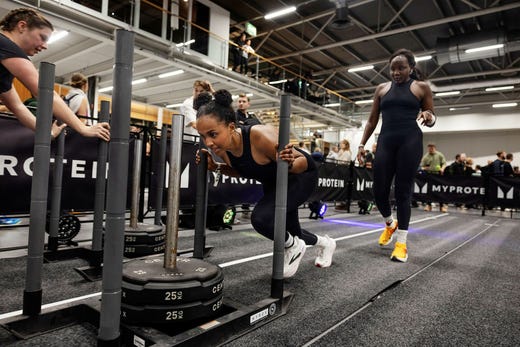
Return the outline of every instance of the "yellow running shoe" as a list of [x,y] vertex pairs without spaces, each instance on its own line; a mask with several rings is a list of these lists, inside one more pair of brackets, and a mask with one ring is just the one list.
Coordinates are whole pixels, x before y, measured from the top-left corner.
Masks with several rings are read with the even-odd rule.
[[408,258],[407,248],[405,243],[396,242],[395,247],[391,255],[391,260],[394,260],[402,262],[406,262]]
[[393,233],[397,230],[398,226],[397,220],[394,221],[394,226],[386,226],[379,239],[379,245],[381,246],[385,246],[389,244],[392,240],[393,236]]

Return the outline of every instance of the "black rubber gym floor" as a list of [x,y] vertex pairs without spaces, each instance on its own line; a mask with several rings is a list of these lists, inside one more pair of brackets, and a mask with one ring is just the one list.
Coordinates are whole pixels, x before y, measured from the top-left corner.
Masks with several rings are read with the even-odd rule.
[[[516,346],[520,345],[520,246],[520,225],[517,212],[511,220],[508,214],[495,213],[482,217],[479,211],[451,211],[447,215],[414,209],[408,238],[409,260],[406,264],[390,261],[391,247],[380,248],[377,243],[382,224],[377,212],[367,215],[345,213],[327,216],[319,221],[302,218],[303,227],[319,235],[327,234],[337,240],[337,248],[331,268],[323,269],[314,266],[315,250],[309,246],[296,276],[285,281],[285,289],[295,294],[287,314],[231,342],[226,346],[420,346]],[[230,230],[207,233],[207,244],[215,247],[207,261],[223,266],[225,279],[224,295],[244,305],[250,305],[269,296],[272,266],[272,243],[257,234],[245,223]],[[77,259],[43,264],[43,304],[100,292],[101,282],[86,282],[72,268],[87,265],[86,260]],[[19,340],[4,329],[0,329],[0,346],[96,346],[96,327],[83,323],[26,340]],[[0,304],[0,319],[21,308],[25,271],[25,256],[0,260],[2,298]],[[181,233],[180,248],[192,247],[191,233]]]

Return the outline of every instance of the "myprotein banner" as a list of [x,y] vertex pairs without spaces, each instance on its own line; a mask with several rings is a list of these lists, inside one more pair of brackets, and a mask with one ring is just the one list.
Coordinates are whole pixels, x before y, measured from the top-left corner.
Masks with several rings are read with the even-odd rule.
[[374,201],[373,188],[373,174],[372,170],[368,170],[364,168],[354,167],[353,185],[352,200],[361,200]]
[[469,204],[481,204],[483,200],[485,192],[483,185],[483,181],[481,177],[451,176],[432,175],[424,174],[417,174],[415,178],[413,198],[418,201],[435,202],[443,202]]
[[350,174],[350,169],[349,165],[345,165],[325,162],[319,166],[319,176],[316,188],[314,192],[308,200],[313,201],[319,200],[324,201],[345,201],[347,198],[347,187]]
[[520,207],[520,178],[499,177],[491,177],[489,180],[489,188],[487,194],[488,199],[487,201],[488,205],[493,206],[498,206],[510,208],[516,208]]
[[[34,146],[34,132],[22,126],[16,119],[8,117],[0,117],[0,125],[2,140],[0,144],[0,214],[29,214],[30,207]],[[71,129],[67,129],[65,144],[61,204],[61,210],[67,210],[86,211],[93,210],[97,164],[97,139],[83,137]],[[52,183],[56,144],[54,140],[51,144],[51,161],[49,177],[49,189]],[[133,157],[133,140],[130,140],[130,167],[132,167]],[[129,183],[131,180],[132,170],[129,170]],[[52,198],[49,190],[48,201]]]

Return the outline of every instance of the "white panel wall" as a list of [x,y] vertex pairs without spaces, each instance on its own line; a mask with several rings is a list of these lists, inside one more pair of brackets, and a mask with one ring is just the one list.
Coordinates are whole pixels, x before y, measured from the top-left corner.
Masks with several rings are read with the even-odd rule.
[[[503,150],[514,155],[513,166],[520,166],[520,112],[519,107],[508,109],[491,109],[491,105],[473,111],[473,113],[462,113],[454,114],[446,109],[437,110],[439,117],[436,125],[432,128],[420,127],[424,131],[423,139],[424,152],[428,142],[435,142],[437,147],[446,157],[447,161],[451,163],[457,153],[463,152],[474,159],[475,164],[486,165],[488,160],[495,160],[497,151]],[[337,142],[344,138],[349,139],[354,155],[361,140],[366,121],[363,121],[363,126],[359,129],[347,129],[339,132],[336,139],[331,132],[327,133],[328,141]],[[379,134],[381,125],[381,120],[365,147],[369,149]]]
[[209,31],[212,33],[209,38],[209,46],[208,55],[210,60],[214,63],[222,67],[227,68],[228,64],[228,45],[230,22],[230,16],[229,11],[226,10],[208,0],[197,0],[202,4],[207,5],[210,9],[210,24]]
[[462,152],[473,158],[475,164],[486,165],[488,160],[492,160],[496,159],[496,152],[503,150],[514,155],[513,166],[520,166],[520,130],[513,130],[511,131],[489,131],[449,133],[436,134],[430,133],[424,133],[423,141],[426,151],[426,144],[429,142],[434,142],[438,150],[442,152],[446,157],[448,163],[453,162],[455,155]]

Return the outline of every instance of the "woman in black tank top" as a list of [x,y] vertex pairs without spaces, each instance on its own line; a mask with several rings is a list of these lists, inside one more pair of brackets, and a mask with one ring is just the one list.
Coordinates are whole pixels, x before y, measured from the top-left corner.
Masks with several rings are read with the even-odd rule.
[[[318,246],[318,256],[315,261],[315,265],[321,267],[327,267],[331,265],[332,257],[335,247],[335,241],[327,236],[317,236],[301,228],[298,215],[298,208],[301,204],[305,203],[316,187],[318,172],[313,160],[309,155],[299,151],[290,144],[277,153],[278,141],[278,131],[274,127],[266,125],[258,125],[239,127],[236,121],[236,114],[231,107],[232,99],[230,93],[225,90],[220,90],[215,93],[215,100],[210,102],[199,109],[197,116],[197,129],[207,148],[222,159],[225,163],[216,163],[211,155],[207,155],[208,161],[208,170],[213,171],[230,176],[252,178],[262,183],[264,195],[256,204],[251,215],[251,222],[256,231],[270,239],[274,240],[274,220],[277,162],[277,157],[289,163],[289,174],[287,198],[286,241],[284,272],[284,277],[290,277],[294,275],[305,252],[306,245]],[[199,162],[200,158],[197,153],[196,161]]]
[[[377,156],[373,163],[374,177],[373,187],[375,202],[385,222],[386,226],[379,239],[380,246],[386,246],[392,241],[394,232],[398,238],[391,256],[392,260],[406,262],[408,258],[406,243],[411,210],[411,198],[414,179],[422,156],[422,133],[416,121],[430,127],[434,125],[436,119],[433,110],[433,99],[431,90],[428,84],[423,81],[421,72],[417,69],[414,56],[409,50],[401,49],[394,53],[389,60],[392,81],[380,84],[376,90],[372,107],[368,121],[366,125],[357,157],[360,162],[364,156],[364,145],[370,137],[377,125],[381,112],[383,121],[380,134],[377,143]],[[391,184],[394,179],[395,185],[395,199],[397,207],[397,220],[394,220],[389,199]]]

